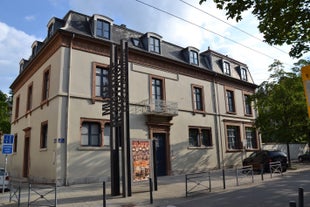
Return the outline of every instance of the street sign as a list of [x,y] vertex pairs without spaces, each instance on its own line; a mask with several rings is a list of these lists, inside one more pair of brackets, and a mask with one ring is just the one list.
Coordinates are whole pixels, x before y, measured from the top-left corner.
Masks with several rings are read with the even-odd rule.
[[13,152],[13,148],[12,144],[3,144],[2,147],[2,154],[6,154],[6,155],[14,153]]
[[4,134],[4,137],[3,144],[13,144],[14,142],[14,135],[10,134]]

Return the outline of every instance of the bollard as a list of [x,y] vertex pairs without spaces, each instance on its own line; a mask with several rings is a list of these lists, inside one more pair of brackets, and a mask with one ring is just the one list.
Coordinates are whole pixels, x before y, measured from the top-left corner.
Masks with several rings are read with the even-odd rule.
[[20,185],[22,184],[19,184],[18,189],[18,207],[20,207],[20,203],[21,191],[21,186]]
[[298,193],[299,197],[298,195],[299,199],[298,203],[299,205],[297,206],[302,207],[304,207],[304,189],[300,187],[298,190]]
[[106,207],[106,184],[104,180],[103,183],[103,207]]
[[264,172],[264,168],[263,164],[260,165],[261,169],[261,180],[264,181],[264,174],[263,176]]
[[225,176],[225,170],[223,167],[222,171],[223,179],[223,189],[226,189]]
[[149,178],[149,182],[150,194],[150,204],[153,204],[153,187],[152,180],[153,179]]
[[296,202],[294,201],[290,201],[289,203],[289,207],[296,207]]

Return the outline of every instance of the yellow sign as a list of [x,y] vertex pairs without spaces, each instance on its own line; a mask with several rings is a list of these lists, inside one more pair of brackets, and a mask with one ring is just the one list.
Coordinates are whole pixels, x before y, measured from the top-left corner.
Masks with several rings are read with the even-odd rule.
[[302,73],[302,77],[304,89],[307,103],[308,113],[309,119],[310,117],[310,65],[307,66],[303,67],[302,67],[301,71]]

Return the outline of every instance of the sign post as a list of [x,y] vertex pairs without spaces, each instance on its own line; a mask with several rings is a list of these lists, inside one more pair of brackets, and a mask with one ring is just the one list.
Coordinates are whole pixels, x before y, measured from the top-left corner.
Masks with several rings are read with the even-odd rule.
[[4,137],[2,145],[2,154],[6,155],[5,156],[5,165],[4,172],[5,170],[3,177],[2,192],[4,192],[4,178],[5,174],[7,171],[7,156],[12,154],[13,152],[14,135],[8,134],[4,134]]

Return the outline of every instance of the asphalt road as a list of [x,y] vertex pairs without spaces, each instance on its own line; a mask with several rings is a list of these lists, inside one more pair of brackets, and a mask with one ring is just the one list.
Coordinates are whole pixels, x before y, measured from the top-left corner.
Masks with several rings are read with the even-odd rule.
[[175,202],[169,206],[182,207],[284,207],[288,207],[290,201],[295,201],[297,205],[295,206],[299,207],[298,198],[298,188],[303,188],[304,194],[304,207],[310,207],[310,170],[293,173],[284,177],[286,178],[276,179],[262,183],[258,185],[230,191],[226,191],[214,194],[195,196],[197,197],[185,201]]

